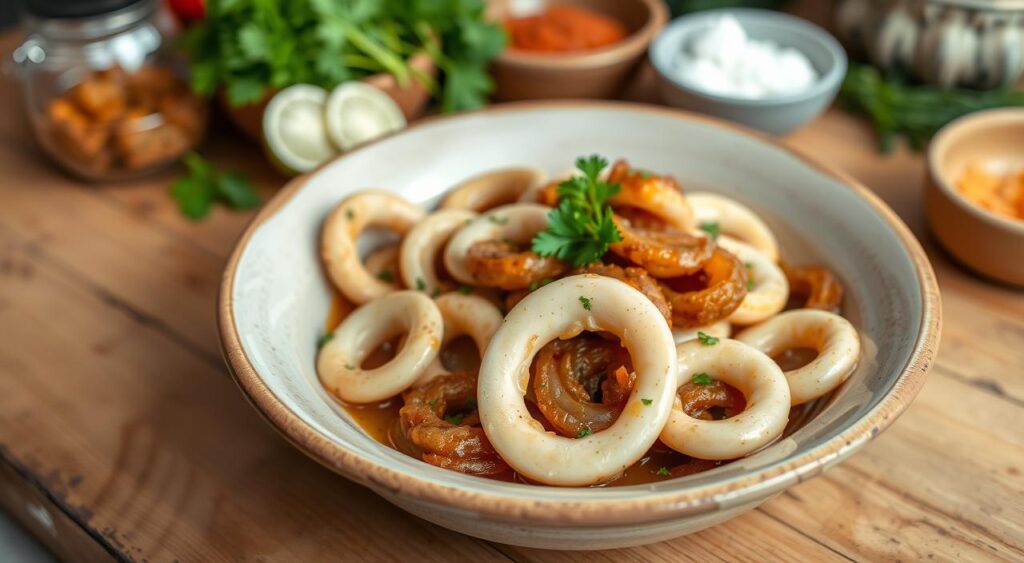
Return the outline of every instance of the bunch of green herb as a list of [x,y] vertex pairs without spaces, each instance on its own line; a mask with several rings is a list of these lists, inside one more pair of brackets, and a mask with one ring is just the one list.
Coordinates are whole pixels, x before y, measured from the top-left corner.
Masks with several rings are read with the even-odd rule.
[[840,99],[848,110],[866,115],[872,120],[879,139],[880,150],[887,153],[892,149],[897,135],[905,135],[912,148],[919,151],[939,129],[956,118],[975,111],[1004,106],[1024,106],[1024,93],[1006,90],[981,91],[965,89],[948,89],[936,86],[912,85],[897,77],[886,77],[877,69],[868,65],[855,64],[850,66],[841,90]]
[[576,166],[584,175],[573,177],[561,183],[557,190],[560,200],[558,207],[548,214],[549,222],[547,228],[536,235],[532,242],[532,250],[541,256],[554,256],[575,266],[582,266],[598,260],[604,255],[610,244],[622,241],[621,234],[612,219],[612,212],[607,200],[619,192],[620,185],[599,180],[600,173],[609,164],[606,159],[597,155],[577,159]]
[[[329,89],[339,83],[382,72],[393,74],[402,85],[416,79],[440,97],[443,111],[457,111],[483,105],[492,86],[487,70],[488,63],[503,50],[506,38],[501,27],[484,19],[484,0],[208,0],[206,18],[184,32],[181,44],[190,58],[194,90],[208,96],[223,87],[231,104],[240,105],[259,100],[268,90],[305,82]],[[442,72],[442,85],[407,65],[409,57],[419,52],[427,53]]]
[[259,206],[260,198],[250,182],[238,172],[224,172],[216,169],[212,164],[195,153],[189,153],[184,156],[183,161],[188,170],[187,174],[175,181],[171,186],[171,195],[176,201],[182,214],[193,220],[198,221],[207,215],[215,202],[219,201],[234,209],[249,209]]

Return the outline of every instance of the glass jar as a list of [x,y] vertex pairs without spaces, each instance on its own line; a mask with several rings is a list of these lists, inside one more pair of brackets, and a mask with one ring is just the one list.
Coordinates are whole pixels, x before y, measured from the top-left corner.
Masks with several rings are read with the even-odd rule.
[[12,55],[24,89],[24,102],[38,142],[52,159],[74,174],[89,179],[114,179],[144,174],[174,162],[198,144],[206,130],[207,103],[194,94],[185,80],[185,67],[172,56],[165,31],[170,27],[157,22],[160,18],[152,0],[28,0],[26,8],[29,34]]

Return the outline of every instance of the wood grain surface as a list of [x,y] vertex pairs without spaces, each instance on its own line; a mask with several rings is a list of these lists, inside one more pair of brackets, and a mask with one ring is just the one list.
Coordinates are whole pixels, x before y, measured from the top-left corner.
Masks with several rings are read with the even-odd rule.
[[[835,110],[786,139],[792,146],[849,173],[879,193],[910,225],[932,258],[943,294],[945,324],[940,354],[922,394],[898,422],[850,460],[723,525],[677,540],[633,549],[594,553],[548,552],[494,544],[453,533],[413,517],[307,459],[274,433],[245,401],[226,374],[216,339],[215,299],[224,262],[250,214],[217,210],[199,225],[181,218],[166,192],[178,170],[120,185],[87,185],[60,174],[35,148],[12,81],[0,82],[0,463],[0,503],[58,555],[79,560],[198,561],[309,561],[330,559],[427,561],[500,560],[528,561],[757,560],[1024,559],[1024,293],[980,280],[951,263],[928,236],[922,214],[923,165],[921,157],[902,150],[891,156],[878,155],[868,126]],[[238,168],[257,181],[266,197],[285,182],[264,163],[257,147],[243,143],[220,122],[203,151],[222,166]],[[9,34],[0,44],[0,55],[7,56],[15,38]]]

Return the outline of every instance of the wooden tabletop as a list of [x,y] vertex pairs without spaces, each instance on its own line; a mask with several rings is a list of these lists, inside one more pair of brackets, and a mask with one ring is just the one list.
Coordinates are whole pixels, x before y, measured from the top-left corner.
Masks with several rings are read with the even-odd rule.
[[[1024,293],[983,282],[950,262],[927,234],[921,209],[923,166],[920,156],[903,151],[881,157],[866,124],[834,110],[786,139],[790,145],[851,174],[876,191],[907,221],[932,258],[942,288],[945,324],[939,357],[919,398],[893,427],[843,464],[720,526],[665,543],[611,553],[555,553],[494,544],[454,533],[411,516],[311,461],[280,438],[245,401],[227,374],[218,349],[214,306],[223,265],[250,214],[218,210],[198,225],[183,219],[167,195],[167,186],[180,170],[119,185],[84,185],[56,171],[33,144],[15,83],[0,83],[0,503],[59,556],[81,560],[308,561],[341,558],[372,560],[643,560],[782,559],[1024,559]],[[271,170],[256,147],[246,144],[220,122],[202,151],[222,165],[237,168],[257,181],[267,198],[286,181]],[[13,44],[10,34],[0,45],[4,57]]]

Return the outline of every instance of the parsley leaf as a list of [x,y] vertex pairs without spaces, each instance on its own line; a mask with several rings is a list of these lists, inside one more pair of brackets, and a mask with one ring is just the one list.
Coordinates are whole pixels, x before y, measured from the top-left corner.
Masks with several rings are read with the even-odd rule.
[[656,474],[659,476],[668,476],[671,474],[669,470],[665,466],[661,466],[657,471]]
[[709,385],[713,382],[713,378],[708,374],[704,372],[693,374],[691,380],[694,384],[704,386]]
[[171,197],[177,201],[180,212],[191,220],[197,221],[203,219],[209,212],[215,202],[220,201],[233,209],[250,209],[260,205],[260,199],[256,191],[246,178],[237,172],[220,172],[211,163],[195,153],[188,153],[182,159],[188,170],[187,174],[175,181],[170,188]]
[[464,414],[454,414],[443,417],[445,421],[453,425],[460,425],[464,417]]
[[470,286],[464,285],[460,285],[458,289],[459,294],[468,295],[472,292],[472,288]]
[[641,401],[644,406],[649,406],[653,403],[653,399],[641,398]]
[[334,335],[334,331],[329,331],[322,335],[318,340],[317,345],[318,349],[323,347],[325,345],[332,339]]
[[577,159],[576,166],[584,175],[571,177],[560,184],[557,191],[561,199],[557,208],[548,213],[548,227],[536,235],[532,242],[532,250],[541,256],[552,256],[571,262],[573,266],[582,266],[598,260],[605,254],[609,245],[622,241],[621,234],[614,222],[611,210],[606,201],[620,191],[620,185],[599,180],[600,172],[609,164],[606,159],[597,155]]
[[716,344],[719,342],[719,338],[707,334],[701,331],[698,331],[697,336],[698,339],[701,344],[707,346],[711,346]]
[[716,240],[720,234],[720,226],[718,222],[704,222],[699,225],[699,228],[707,234],[712,240]]
[[579,300],[583,308],[588,311],[592,310],[592,299],[580,295]]
[[418,277],[415,281],[416,285],[416,289],[420,291],[425,291],[427,286],[425,282],[422,277]]
[[578,432],[576,438],[584,438],[593,434],[593,432],[589,427],[585,427]]
[[390,271],[384,270],[377,274],[377,278],[386,283],[390,283],[394,281],[394,274]]

